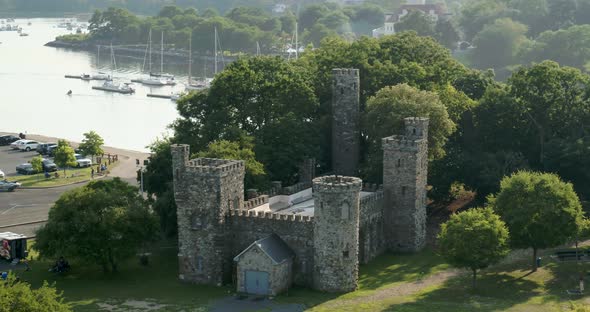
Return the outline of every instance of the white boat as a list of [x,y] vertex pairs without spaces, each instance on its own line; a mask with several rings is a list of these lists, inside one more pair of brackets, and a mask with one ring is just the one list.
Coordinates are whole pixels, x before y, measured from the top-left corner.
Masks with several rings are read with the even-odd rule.
[[96,74],[93,74],[92,76],[92,80],[112,80],[110,75],[109,75],[105,73],[100,72]]
[[[107,80],[100,86],[93,86],[92,89],[125,94],[131,94],[135,92],[135,89],[131,87],[131,83],[117,83],[111,80]],[[115,70],[113,69],[116,68],[116,62],[112,45],[110,46],[111,53],[111,70]],[[111,75],[112,78],[112,72]]]
[[[167,81],[161,77],[157,77],[150,75],[146,76],[137,79],[133,79],[132,82],[135,82],[151,86],[164,86],[168,85]],[[145,54],[144,59],[143,69],[145,69],[146,61],[148,62],[149,67],[149,71],[151,74],[152,68],[152,31],[150,28],[148,39],[148,43]]]
[[[187,91],[198,91],[209,88],[213,82],[214,78],[207,78],[206,75],[206,71],[203,72],[205,77],[197,80],[193,81],[191,76],[192,70],[192,33],[189,39],[189,70],[188,83],[185,87]],[[214,66],[215,70],[215,76],[218,72],[218,43],[219,39],[218,37],[217,28],[215,28],[215,37],[214,35],[215,40],[214,44],[215,62]]]
[[18,35],[22,37],[29,36],[29,34],[27,33],[22,32]]
[[[160,71],[159,73],[151,72],[151,68],[150,71],[150,77],[156,77],[165,81],[167,85],[176,85],[175,76],[170,74],[164,73],[163,66],[164,60],[163,62],[164,52],[164,32],[162,32],[161,35],[161,47],[160,56],[161,54],[160,63]],[[150,60],[151,58],[151,52],[150,54]]]

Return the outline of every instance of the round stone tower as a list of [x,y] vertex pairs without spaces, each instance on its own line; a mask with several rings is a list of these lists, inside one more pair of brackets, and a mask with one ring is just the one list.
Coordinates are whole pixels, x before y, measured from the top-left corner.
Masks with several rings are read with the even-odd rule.
[[359,231],[359,204],[362,182],[359,178],[339,176],[326,176],[313,179],[314,217],[314,260],[313,283],[315,289],[330,292],[348,292],[356,289],[358,282],[358,253]]

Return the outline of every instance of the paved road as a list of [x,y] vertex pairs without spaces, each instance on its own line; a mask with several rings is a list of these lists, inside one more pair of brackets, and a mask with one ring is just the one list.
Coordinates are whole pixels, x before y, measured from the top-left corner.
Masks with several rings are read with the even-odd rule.
[[[47,219],[48,213],[50,208],[63,192],[81,186],[81,184],[48,189],[18,189],[14,192],[0,192],[0,232],[13,232],[23,234],[30,236],[34,234],[35,229],[44,224],[40,223],[6,227],[6,225],[19,224],[38,221]],[[113,148],[105,147],[105,153],[118,154],[120,162],[118,166],[112,169],[110,176],[117,176],[132,184],[137,186],[135,158],[142,160],[147,158],[147,154],[143,153]],[[26,152],[14,151],[5,145],[0,148],[0,170],[4,171],[8,179],[16,173],[15,166],[28,161],[38,153],[34,152]],[[38,140],[42,142],[57,141],[57,138],[50,138],[34,135],[27,135],[27,139],[31,139]],[[76,142],[72,145],[76,146]]]

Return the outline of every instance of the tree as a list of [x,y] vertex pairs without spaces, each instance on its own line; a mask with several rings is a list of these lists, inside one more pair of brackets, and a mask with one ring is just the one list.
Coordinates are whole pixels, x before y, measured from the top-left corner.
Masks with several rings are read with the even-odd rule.
[[533,271],[537,270],[536,258],[538,249],[555,247],[565,243],[579,232],[583,222],[583,213],[581,205],[572,184],[563,182],[556,174],[522,171],[503,179],[500,184],[500,191],[497,195],[489,197],[489,204],[501,217],[507,225],[511,236],[511,245],[516,248],[533,248]]
[[459,268],[466,268],[471,270],[473,274],[473,288],[476,288],[476,282],[477,270],[483,269],[489,266],[497,263],[508,254],[509,250],[508,245],[509,233],[504,222],[489,208],[475,208],[451,216],[450,220],[441,225],[441,231],[438,235],[438,243],[443,257],[452,265]]
[[307,157],[314,157],[318,153],[314,148],[317,144],[317,111],[318,105],[309,73],[306,68],[296,66],[292,63],[277,57],[259,57],[255,58],[242,58],[234,62],[217,76],[208,92],[194,93],[178,102],[180,117],[174,124],[176,142],[189,143],[194,150],[200,151],[206,149],[209,143],[218,140],[239,141],[243,135],[254,137],[254,150],[256,157],[268,171],[270,179],[290,182],[294,181],[298,165]]
[[146,201],[140,196],[137,188],[117,178],[110,180],[93,181],[83,187],[77,188],[66,192],[57,200],[50,210],[47,224],[37,231],[36,247],[39,251],[42,258],[53,258],[60,256],[76,259],[89,264],[100,265],[104,272],[112,271],[116,272],[120,262],[135,255],[143,244],[155,238],[157,233],[157,221],[150,211]]
[[442,157],[445,153],[443,148],[449,136],[455,131],[456,127],[450,118],[445,107],[441,102],[435,92],[421,91],[406,84],[402,84],[391,87],[385,87],[367,101],[367,106],[363,116],[363,132],[366,136],[367,143],[369,147],[364,171],[371,181],[381,181],[382,165],[381,139],[402,132],[403,126],[403,119],[407,117],[426,117],[430,119],[428,138],[430,160]]
[[468,1],[462,6],[459,18],[459,24],[465,35],[465,41],[472,41],[475,36],[487,25],[492,23],[497,19],[506,15],[506,1],[496,0],[478,0],[474,1]]
[[540,62],[546,60],[553,60],[563,66],[570,66],[575,67],[581,70],[590,69],[590,39],[590,25],[579,25],[553,31],[546,31],[541,33],[524,55],[524,60],[535,62]]
[[42,164],[43,158],[40,156],[35,156],[37,157],[33,157],[31,161],[32,169],[33,167],[34,172],[38,173],[43,171],[43,162]]
[[535,36],[548,28],[547,22],[549,11],[547,0],[510,0],[509,7],[515,10],[514,19],[528,26],[530,35]]
[[475,48],[471,53],[470,57],[474,65],[480,69],[495,68],[502,68],[516,63],[516,59],[524,44],[528,42],[525,35],[527,32],[527,27],[521,23],[515,22],[508,18],[497,19],[493,24],[485,26],[483,30],[477,34],[474,40]]
[[254,146],[252,137],[244,137],[238,142],[224,140],[214,141],[209,144],[206,150],[202,151],[197,154],[198,157],[243,160],[246,168],[245,183],[246,189],[254,188],[257,189],[263,189],[268,186],[264,184],[268,181],[266,181],[266,173],[263,164],[257,161],[253,150]]
[[7,280],[3,282],[0,288],[0,297],[2,301],[0,305],[0,312],[68,312],[72,311],[71,307],[67,304],[63,302],[62,294],[55,289],[55,287],[51,286],[45,281],[41,287],[37,289],[32,289],[28,283],[16,280],[15,274],[9,274]]
[[74,149],[71,147],[67,141],[62,139],[63,140],[58,140],[58,144],[54,151],[54,161],[58,166],[63,168],[64,172],[64,177],[66,174],[66,167],[73,167],[77,165],[76,161]]
[[395,28],[397,32],[407,31],[412,30],[416,32],[420,36],[429,36],[434,37],[435,33],[435,22],[431,17],[420,10],[411,10],[408,14],[401,18],[399,22],[395,24]]
[[104,152],[102,148],[104,141],[95,131],[91,131],[83,134],[85,138],[83,139],[81,145],[80,143],[79,148],[84,155],[92,155],[90,156],[102,155]]
[[460,39],[459,33],[455,26],[449,19],[443,18],[439,18],[436,23],[434,30],[434,34],[437,41],[446,47],[451,50],[455,50]]

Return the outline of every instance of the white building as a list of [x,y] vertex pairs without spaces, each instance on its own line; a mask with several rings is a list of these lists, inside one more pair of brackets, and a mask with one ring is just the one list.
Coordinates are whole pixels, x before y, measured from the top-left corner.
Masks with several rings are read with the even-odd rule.
[[407,4],[401,6],[397,12],[385,14],[385,19],[384,26],[373,30],[372,33],[373,37],[378,38],[382,36],[394,34],[395,32],[395,23],[399,22],[401,19],[412,11],[419,10],[431,17],[435,21],[444,16],[447,15],[446,7],[442,4],[426,4],[424,0],[407,0]]

